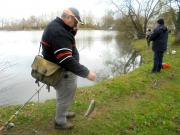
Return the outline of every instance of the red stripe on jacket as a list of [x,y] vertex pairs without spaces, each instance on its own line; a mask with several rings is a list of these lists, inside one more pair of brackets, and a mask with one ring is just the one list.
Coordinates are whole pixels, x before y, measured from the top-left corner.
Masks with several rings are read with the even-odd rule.
[[68,52],[59,53],[56,57],[58,59],[66,55],[72,55],[72,52],[68,51]]
[[50,46],[47,42],[43,41],[40,42],[40,43],[45,46]]

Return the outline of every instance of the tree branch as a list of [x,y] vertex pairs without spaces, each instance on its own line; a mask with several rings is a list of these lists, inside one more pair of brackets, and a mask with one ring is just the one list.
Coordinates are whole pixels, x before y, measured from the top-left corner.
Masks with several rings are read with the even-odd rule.
[[122,15],[127,16],[123,10],[121,9],[120,8],[113,0],[111,0],[111,2],[118,10]]

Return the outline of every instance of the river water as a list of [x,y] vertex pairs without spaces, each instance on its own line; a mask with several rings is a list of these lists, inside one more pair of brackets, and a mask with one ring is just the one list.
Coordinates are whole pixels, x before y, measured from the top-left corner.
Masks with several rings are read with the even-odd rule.
[[[34,93],[37,86],[34,82],[34,80],[31,76],[31,65],[33,61],[34,57],[38,53],[39,43],[41,39],[42,31],[0,31],[0,105],[22,104]],[[122,42],[117,37],[117,31],[87,30],[80,30],[76,37],[76,44],[80,54],[80,63],[86,66],[97,73],[97,81],[100,81],[104,79],[109,79],[120,74],[129,72],[138,67],[140,62],[141,57],[134,51],[132,50],[131,46]],[[44,87],[40,94],[40,101],[46,101],[44,100],[55,98],[55,91],[53,87],[49,93]],[[78,87],[95,85],[94,84],[98,82],[92,82],[78,76]],[[37,102],[37,96],[32,100]]]

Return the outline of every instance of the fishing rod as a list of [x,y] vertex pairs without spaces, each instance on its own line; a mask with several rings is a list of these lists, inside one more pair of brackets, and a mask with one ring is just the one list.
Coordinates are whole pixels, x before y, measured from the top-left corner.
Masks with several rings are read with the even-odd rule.
[[14,124],[10,122],[19,114],[19,113],[31,100],[36,94],[40,94],[39,93],[44,86],[46,84],[43,84],[29,99],[14,113],[4,125],[0,127],[0,132],[6,129],[8,129],[14,127]]
[[[15,126],[13,122],[12,124],[11,122],[19,113],[31,100],[36,94],[37,94],[40,94],[39,93],[44,86],[46,84],[43,84],[29,99],[14,113],[4,125],[0,127],[0,134],[3,130],[13,128]],[[84,113],[84,117],[88,118],[90,114],[94,111],[95,107],[95,100],[91,100],[91,101],[85,114]],[[38,100],[39,99],[39,95],[38,96]]]

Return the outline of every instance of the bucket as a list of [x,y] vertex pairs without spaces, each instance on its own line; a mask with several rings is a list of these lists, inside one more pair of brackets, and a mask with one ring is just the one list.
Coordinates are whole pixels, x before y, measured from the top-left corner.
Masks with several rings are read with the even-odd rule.
[[164,63],[162,65],[163,70],[164,69],[169,69],[170,68],[170,64]]

